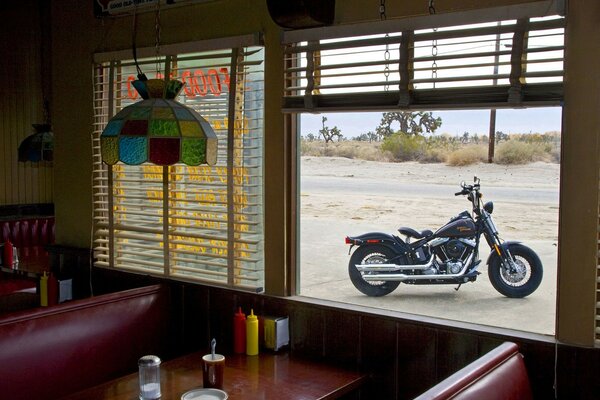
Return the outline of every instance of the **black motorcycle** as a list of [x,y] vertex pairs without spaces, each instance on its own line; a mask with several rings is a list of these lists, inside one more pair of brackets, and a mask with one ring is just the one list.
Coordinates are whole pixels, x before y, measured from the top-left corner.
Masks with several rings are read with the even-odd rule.
[[408,284],[458,284],[456,291],[464,283],[475,281],[480,273],[477,269],[481,261],[478,252],[480,237],[484,236],[491,249],[487,262],[489,278],[493,286],[499,293],[512,298],[521,298],[529,295],[535,291],[541,283],[543,272],[541,260],[533,250],[519,242],[511,241],[502,241],[492,218],[493,204],[490,200],[481,206],[480,180],[476,176],[473,185],[461,184],[461,191],[454,195],[465,195],[472,204],[472,215],[467,211],[463,211],[434,233],[430,230],[419,231],[406,227],[398,228],[399,233],[405,236],[405,240],[395,235],[377,232],[367,233],[359,236],[345,237],[346,244],[351,244],[349,253],[354,246],[359,246],[351,256],[348,268],[351,281],[359,291],[369,296],[384,296],[396,289],[401,282]]

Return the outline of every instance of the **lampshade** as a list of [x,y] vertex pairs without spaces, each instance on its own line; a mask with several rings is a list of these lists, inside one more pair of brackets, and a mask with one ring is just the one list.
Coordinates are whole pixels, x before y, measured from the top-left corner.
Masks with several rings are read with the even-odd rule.
[[217,137],[209,123],[195,111],[174,100],[183,87],[183,82],[176,80],[149,79],[133,81],[133,85],[143,100],[125,107],[110,120],[101,135],[101,148],[102,160],[107,164],[112,165],[120,161],[126,164],[135,165],[149,162],[159,165],[170,165],[180,162],[193,166],[202,164],[215,165],[217,160]]
[[35,132],[24,139],[18,147],[18,161],[23,162],[28,162],[53,161],[53,142],[54,138],[50,124],[32,124]]

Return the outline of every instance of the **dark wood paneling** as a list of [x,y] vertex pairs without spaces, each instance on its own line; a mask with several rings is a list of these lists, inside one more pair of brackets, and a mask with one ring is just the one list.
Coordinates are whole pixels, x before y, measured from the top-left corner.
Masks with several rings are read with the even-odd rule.
[[341,312],[334,310],[328,309],[323,311],[324,319],[324,355],[326,359],[349,368],[358,368],[358,364],[360,348],[360,317],[355,313],[345,312]]
[[398,322],[398,373],[397,377],[398,381],[398,398],[403,399],[413,398],[437,382],[436,374],[437,336],[437,330],[423,325],[414,325],[403,322]]
[[[484,333],[462,327],[455,327],[374,314],[296,300],[171,281],[174,306],[183,309],[173,311],[179,313],[182,343],[181,352],[206,348],[211,337],[215,337],[219,342],[218,346],[225,353],[231,353],[233,314],[240,305],[246,314],[253,307],[257,315],[289,316],[291,346],[286,350],[296,356],[318,358],[326,362],[338,363],[370,374],[370,380],[359,395],[352,394],[349,399],[406,399],[413,398],[438,382],[505,341],[512,341],[518,344],[527,368],[535,399],[554,399],[555,346],[551,341],[509,336],[505,333]],[[557,399],[600,399],[600,381],[596,378],[600,367],[600,350],[559,345],[557,365]],[[115,271],[102,270],[94,272],[95,291],[112,291],[145,285],[165,280]]]
[[392,399],[397,398],[398,357],[397,330],[397,323],[392,320],[368,316],[361,316],[360,361],[359,359],[361,371],[366,372],[370,374],[370,380],[363,392],[363,398]]

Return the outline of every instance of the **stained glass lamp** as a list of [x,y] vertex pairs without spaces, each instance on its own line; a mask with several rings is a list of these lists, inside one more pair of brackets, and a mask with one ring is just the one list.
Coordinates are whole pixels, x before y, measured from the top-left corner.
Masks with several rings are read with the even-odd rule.
[[18,147],[18,161],[23,162],[29,162],[52,161],[53,157],[54,138],[50,124],[32,124],[35,132],[24,139]]
[[159,165],[170,165],[181,162],[191,166],[203,164],[214,165],[217,160],[217,137],[209,123],[195,111],[174,100],[183,87],[183,82],[176,80],[149,79],[144,81],[140,80],[134,81],[133,85],[143,100],[125,107],[110,120],[101,135],[101,149],[102,159],[106,164],[113,165],[120,161],[131,166],[149,162]]

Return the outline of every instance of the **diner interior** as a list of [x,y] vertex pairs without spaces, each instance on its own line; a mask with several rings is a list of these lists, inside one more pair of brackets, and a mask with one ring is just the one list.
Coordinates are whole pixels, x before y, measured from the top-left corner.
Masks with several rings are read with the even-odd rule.
[[[458,381],[478,380],[479,397],[510,386],[528,393],[511,398],[558,399],[600,399],[600,195],[600,3],[596,0],[407,0],[165,0],[155,1],[85,0],[26,0],[1,2],[0,90],[0,221],[3,249],[0,295],[0,397],[20,398],[135,398],[131,391],[120,397],[109,383],[118,378],[137,391],[138,358],[155,352],[163,361],[163,398],[177,398],[195,385],[184,378],[176,385],[164,380],[186,360],[200,364],[192,355],[210,351],[211,338],[228,361],[223,389],[235,400],[242,388],[269,398],[410,399],[429,392],[424,398],[445,398]],[[299,114],[308,112],[420,109],[475,109],[536,107],[542,105],[561,106],[562,116],[555,335],[545,335],[303,297],[299,294]],[[561,84],[537,89],[511,72],[506,84],[482,97],[436,96],[435,90],[419,93],[402,74],[383,96],[328,96],[314,89],[321,77],[313,74],[319,40],[358,36],[366,42],[387,32],[402,32],[402,38],[439,27],[517,20],[515,38],[534,19],[558,15],[564,27],[564,60]],[[200,158],[176,158],[174,163],[150,145],[147,159],[130,161],[139,154],[110,155],[110,125],[139,99],[133,88],[143,70],[150,78],[175,77],[185,82],[179,100],[202,115],[201,131],[206,135]],[[275,357],[253,365],[251,358],[234,354],[234,314],[238,309],[261,316],[287,317],[290,341],[276,351],[261,348],[261,353]],[[493,370],[488,380],[473,375],[473,363],[499,363],[488,356],[499,349],[519,354],[519,369]],[[232,373],[237,368],[275,372],[254,378]],[[504,48],[514,67],[520,63],[517,45]],[[295,58],[298,54],[311,54],[307,65]],[[509,380],[522,373],[527,382]],[[297,75],[306,72],[304,87]],[[187,179],[190,187],[176,186]]]

